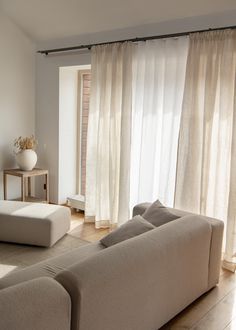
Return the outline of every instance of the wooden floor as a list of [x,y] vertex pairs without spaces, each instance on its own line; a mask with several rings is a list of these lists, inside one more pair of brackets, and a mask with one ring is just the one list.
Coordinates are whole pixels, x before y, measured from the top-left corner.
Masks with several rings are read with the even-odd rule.
[[[222,269],[221,271],[219,285],[201,297],[178,315],[167,324],[160,329],[164,330],[184,330],[188,329],[195,330],[236,330],[236,275],[228,271]],[[100,239],[110,231],[107,229],[95,229],[93,224],[83,224],[83,214],[73,212],[72,219],[75,220],[81,221],[81,238],[92,242]]]
[[192,329],[197,330],[230,330],[236,329],[236,281],[235,274],[228,271],[221,270],[220,280],[218,286],[202,296],[162,328],[162,330],[167,330],[171,329],[176,330]]
[[84,240],[91,242],[93,242],[99,240],[107,234],[108,234],[110,230],[108,229],[95,229],[95,227],[93,223],[84,223],[84,214],[79,212],[72,211],[72,222],[76,223],[76,221],[80,221],[80,225],[79,226],[77,225],[76,227],[79,232],[78,238],[79,237]]

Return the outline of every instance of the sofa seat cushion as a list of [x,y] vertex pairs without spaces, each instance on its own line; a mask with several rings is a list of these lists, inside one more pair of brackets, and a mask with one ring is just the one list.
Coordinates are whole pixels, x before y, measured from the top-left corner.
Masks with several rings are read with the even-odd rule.
[[179,218],[180,217],[172,213],[165,207],[161,204],[159,200],[157,200],[148,207],[142,215],[142,217],[155,226],[158,227],[171,221],[175,220]]
[[49,247],[66,234],[70,227],[70,222],[71,214],[69,208],[61,206],[42,203],[34,203],[10,201],[0,201],[0,241]]
[[23,282],[33,279],[41,277],[49,277],[53,278],[62,270],[66,269],[71,266],[75,263],[82,261],[104,249],[104,247],[99,241],[94,243],[90,243],[66,253],[56,257],[51,258],[31,266],[27,267],[24,269],[9,274],[4,277],[0,279],[0,289],[1,289]]
[[103,238],[102,238],[100,242],[106,247],[107,247],[111,246],[128,239],[139,235],[144,233],[155,228],[152,224],[145,220],[142,216],[138,215],[133,218],[110,233]]

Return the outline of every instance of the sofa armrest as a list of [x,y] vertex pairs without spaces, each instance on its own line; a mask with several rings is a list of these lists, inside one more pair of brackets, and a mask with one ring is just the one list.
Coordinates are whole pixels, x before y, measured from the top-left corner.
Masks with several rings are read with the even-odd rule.
[[55,280],[48,278],[40,278],[25,282],[0,290],[0,330],[69,330],[70,328],[71,305],[70,296],[62,286]]
[[198,217],[203,219],[208,222],[211,226],[212,229],[211,244],[210,250],[209,265],[208,290],[212,288],[218,284],[219,280],[220,271],[222,256],[222,243],[223,239],[224,223],[223,221],[217,219],[204,216],[198,216]]
[[60,273],[54,278],[61,283],[71,295],[72,305],[72,330],[102,330],[106,329],[115,330],[143,330],[159,328],[207,290],[208,286],[208,276],[209,254],[211,238],[211,226],[207,221],[191,216],[187,216],[145,233],[112,246],[81,262],[73,265]]
[[[212,231],[211,244],[209,260],[209,270],[208,289],[212,288],[219,282],[219,278],[221,263],[222,249],[222,245],[224,225],[223,221],[213,218],[201,215],[199,215],[184,211],[173,208],[166,208],[172,213],[180,217],[184,217],[189,218],[189,216],[194,216],[198,219],[206,220],[211,226]],[[152,203],[144,202],[146,203],[141,203],[134,206],[133,211],[133,216],[138,215],[142,215],[145,211]]]

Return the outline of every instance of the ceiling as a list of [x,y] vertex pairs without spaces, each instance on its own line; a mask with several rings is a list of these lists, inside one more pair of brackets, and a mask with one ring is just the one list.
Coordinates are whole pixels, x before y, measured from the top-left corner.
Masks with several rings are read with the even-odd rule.
[[236,0],[143,0],[39,0],[0,0],[0,8],[4,12],[26,33],[35,41],[45,41],[60,38],[111,30],[137,26],[151,23],[155,23],[172,20],[190,17],[221,13],[236,9]]

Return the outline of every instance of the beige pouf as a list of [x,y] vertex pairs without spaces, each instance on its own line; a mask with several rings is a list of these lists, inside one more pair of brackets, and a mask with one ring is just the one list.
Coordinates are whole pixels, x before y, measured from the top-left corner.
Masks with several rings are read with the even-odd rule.
[[39,203],[33,203],[10,201],[0,201],[0,241],[43,246],[48,247],[52,246],[57,241],[66,234],[70,227],[70,215],[71,217],[70,209],[66,207],[55,205]]

